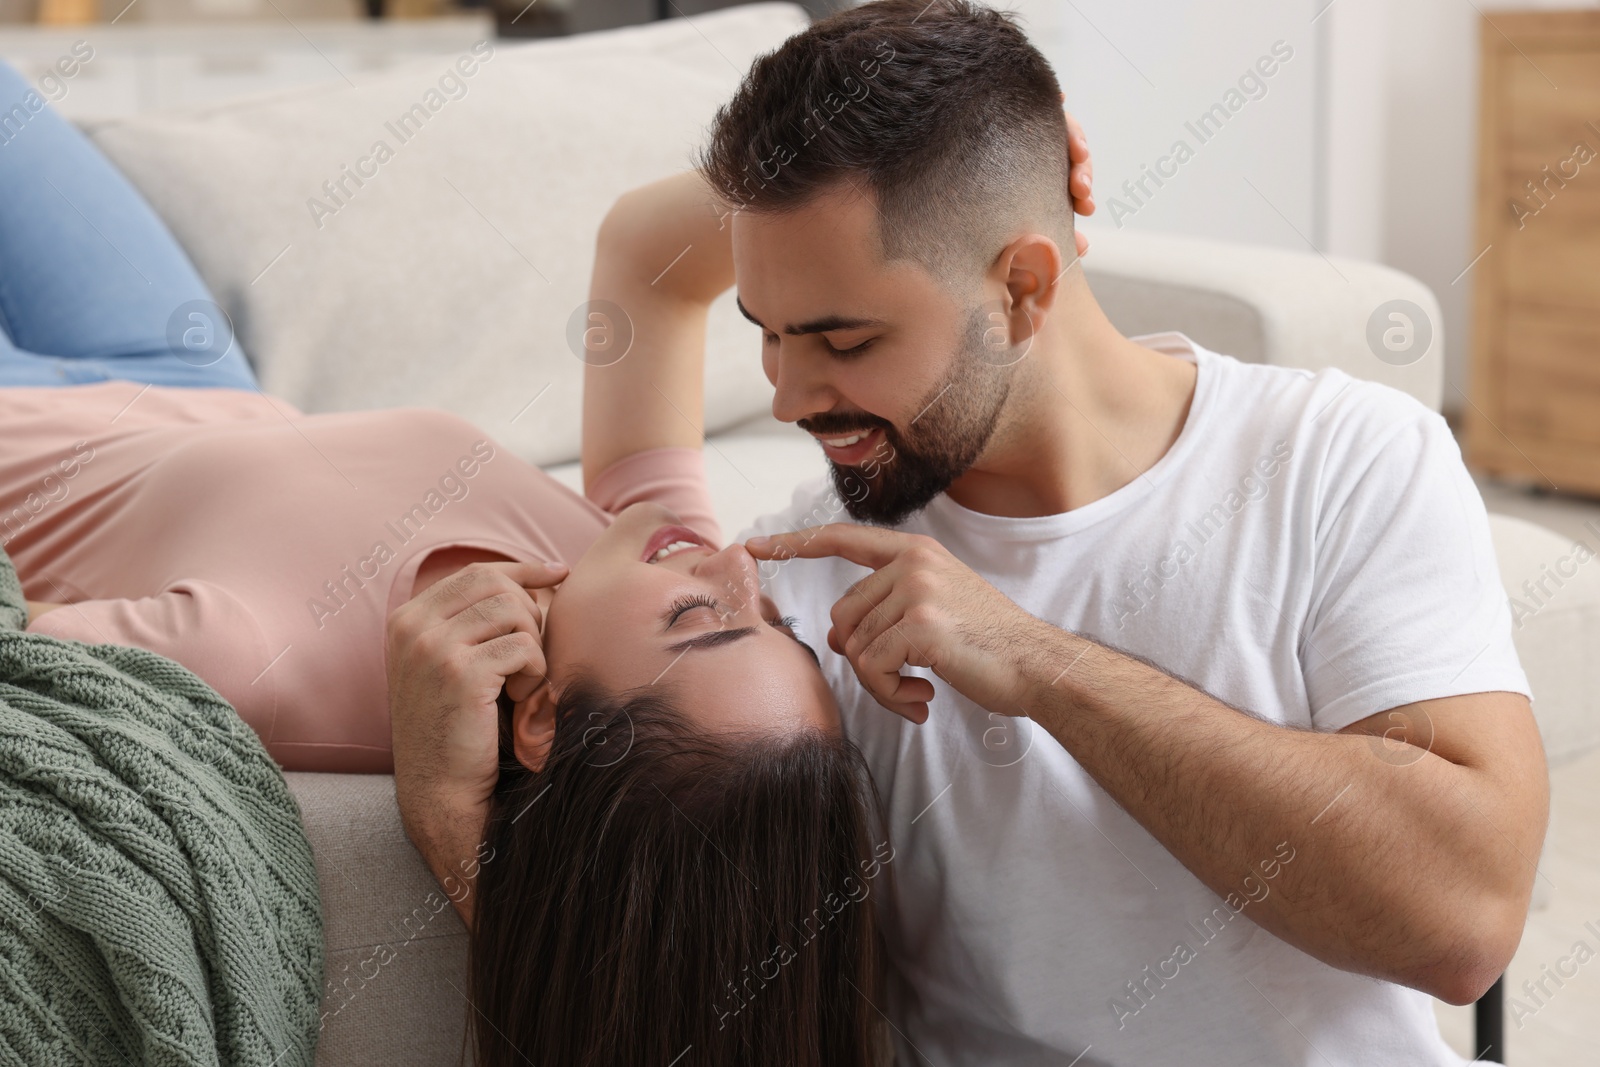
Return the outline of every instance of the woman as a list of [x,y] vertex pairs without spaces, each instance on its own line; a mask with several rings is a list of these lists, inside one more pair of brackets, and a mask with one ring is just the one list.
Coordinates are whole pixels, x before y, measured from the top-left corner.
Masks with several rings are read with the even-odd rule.
[[[25,586],[32,632],[151,648],[187,666],[227,697],[286,770],[391,771],[384,651],[386,617],[421,592],[499,578],[503,591],[466,609],[512,652],[505,719],[507,768],[500,796],[518,804],[497,832],[471,952],[482,1062],[611,1062],[695,1046],[697,1062],[732,1062],[754,1047],[796,1063],[868,1063],[877,1052],[873,1006],[882,968],[869,888],[886,854],[874,827],[870,785],[811,653],[754,587],[755,563],[740,545],[721,549],[694,434],[640,448],[587,433],[588,500],[577,496],[458,417],[420,409],[308,415],[260,392],[237,346],[183,344],[183,330],[218,328],[205,288],[165,228],[116,170],[74,129],[46,108],[0,152],[0,255],[13,257],[0,275],[0,534]],[[0,66],[0,101],[24,103],[29,86]],[[600,400],[588,414],[628,427],[631,415]]]

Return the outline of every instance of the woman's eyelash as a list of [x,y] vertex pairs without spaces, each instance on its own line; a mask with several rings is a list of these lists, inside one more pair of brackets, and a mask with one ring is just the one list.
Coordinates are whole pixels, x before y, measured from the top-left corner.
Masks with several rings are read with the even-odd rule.
[[683,596],[674,602],[669,610],[668,626],[674,625],[681,615],[696,607],[705,607],[715,610],[719,610],[719,606],[713,598],[705,594],[692,594]]
[[786,615],[778,618],[773,624],[774,626],[793,631],[797,633],[798,618],[794,616]]

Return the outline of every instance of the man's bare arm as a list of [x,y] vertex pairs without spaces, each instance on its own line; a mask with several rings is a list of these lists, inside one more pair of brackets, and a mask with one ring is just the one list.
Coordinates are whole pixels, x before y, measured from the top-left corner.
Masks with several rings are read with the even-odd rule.
[[43,614],[67,605],[55,603],[26,601],[26,606],[29,625]]
[[906,666],[926,667],[978,705],[996,714],[1031,717],[1180,862],[1223,898],[1248,896],[1244,879],[1270,877],[1270,893],[1249,903],[1248,917],[1289,943],[1334,966],[1418,988],[1455,1005],[1476,1000],[1505,968],[1520,939],[1548,816],[1548,784],[1542,744],[1525,696],[1489,691],[1425,701],[1379,713],[1331,734],[1280,726],[1231,706],[1133,656],[1053,626],[1025,612],[931,538],[852,524],[834,524],[746,542],[758,559],[837,556],[874,570],[835,603],[828,640],[879,703],[915,723],[925,723],[934,689],[927,679],[898,673]]
[[1110,795],[1206,885],[1223,897],[1243,898],[1242,883],[1286,841],[1294,860],[1280,866],[1265,898],[1250,901],[1248,917],[1280,938],[1331,965],[1412,986],[1458,1006],[1479,998],[1505,968],[1520,941],[1548,815],[1548,787],[1542,746],[1526,697],[1495,691],[1424,701],[1375,715],[1333,734],[1291,729],[1245,714],[1138,660],[1040,622],[1031,656],[1029,712]]

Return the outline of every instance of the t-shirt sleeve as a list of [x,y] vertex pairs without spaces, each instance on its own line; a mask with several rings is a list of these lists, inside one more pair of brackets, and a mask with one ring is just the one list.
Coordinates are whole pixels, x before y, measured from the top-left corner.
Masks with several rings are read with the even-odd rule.
[[1325,471],[1339,473],[1326,477],[1315,521],[1314,574],[1306,624],[1299,645],[1314,728],[1332,732],[1379,712],[1420,700],[1501,690],[1531,695],[1513,643],[1509,603],[1499,576],[1485,506],[1461,459],[1459,448],[1441,416],[1420,408],[1386,435],[1349,434],[1349,460],[1330,454]]
[[585,494],[593,504],[614,515],[632,504],[647,501],[660,504],[677,514],[682,521],[716,547],[722,546],[722,534],[711,498],[702,449],[667,446],[638,452],[619,460],[600,473]]

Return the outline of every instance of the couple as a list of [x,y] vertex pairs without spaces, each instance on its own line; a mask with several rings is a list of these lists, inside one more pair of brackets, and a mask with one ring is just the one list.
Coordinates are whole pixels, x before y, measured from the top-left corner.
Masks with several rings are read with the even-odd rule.
[[[1443,421],[1400,393],[1343,376],[1243,364],[1172,334],[1128,340],[1107,323],[1076,264],[1071,198],[1088,198],[1087,164],[1073,174],[1055,74],[1009,18],[966,3],[880,0],[824,18],[757,62],[714,124],[696,170],[625,194],[600,229],[592,294],[627,309],[637,337],[626,360],[586,368],[582,500],[454,417],[418,410],[305,416],[258,392],[237,352],[200,372],[162,355],[167,314],[205,290],[154,218],[86,144],[36,121],[0,158],[9,180],[2,246],[44,249],[0,296],[8,336],[0,503],[43,500],[6,536],[42,633],[151,647],[191,667],[229,699],[287,768],[393,770],[408,831],[470,924],[474,1037],[481,1063],[887,1062],[945,1064],[1458,1063],[1434,1025],[1428,994],[1465,1004],[1499,975],[1519,940],[1547,811],[1542,757],[1480,502]],[[698,465],[706,308],[730,284],[757,325],[777,416],[816,435],[834,475],[724,547]],[[763,166],[821,96],[888,43],[896,59],[780,168]],[[77,200],[139,265],[144,284],[55,198]]]

